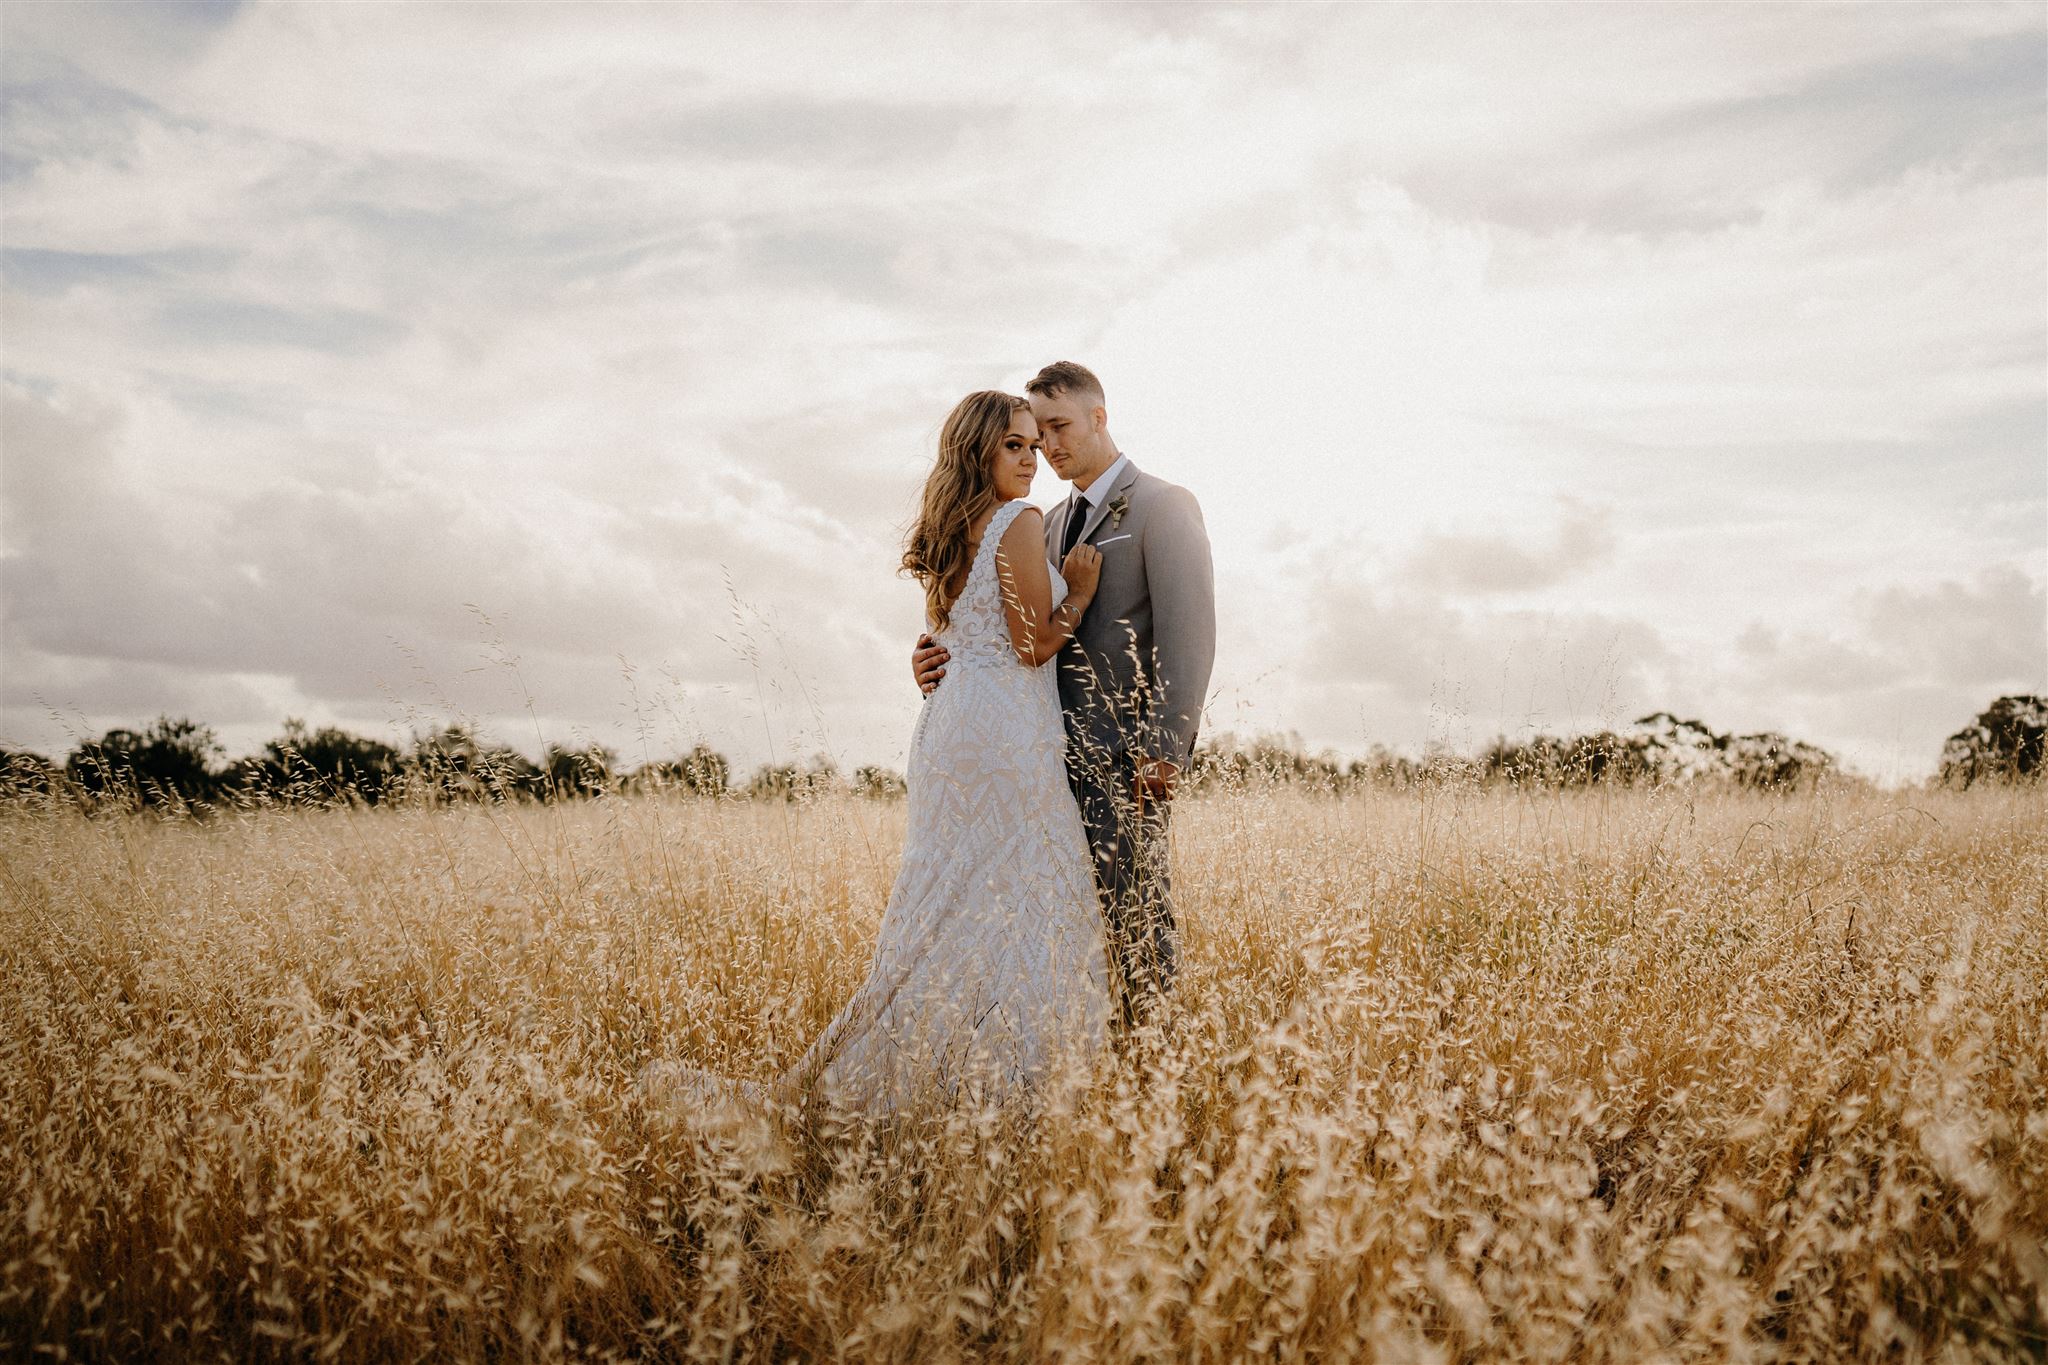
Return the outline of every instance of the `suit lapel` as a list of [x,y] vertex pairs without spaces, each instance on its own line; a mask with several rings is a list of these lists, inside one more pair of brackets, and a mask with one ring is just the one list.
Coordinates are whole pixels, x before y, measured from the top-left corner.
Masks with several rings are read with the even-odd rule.
[[1095,531],[1107,515],[1110,506],[1118,496],[1127,492],[1135,481],[1139,472],[1135,464],[1126,460],[1125,469],[1112,486],[1108,497],[1091,507],[1078,543],[1090,543]]

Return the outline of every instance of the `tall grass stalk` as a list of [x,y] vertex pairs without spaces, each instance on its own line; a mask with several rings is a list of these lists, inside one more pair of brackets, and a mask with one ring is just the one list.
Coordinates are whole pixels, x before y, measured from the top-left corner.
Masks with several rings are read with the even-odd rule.
[[641,1099],[633,1078],[660,1056],[763,1079],[795,1059],[865,974],[901,831],[901,805],[834,797],[783,806],[646,794],[573,803],[238,811],[207,821],[17,809],[0,824],[0,1355],[93,1358],[1396,1361],[2015,1360],[2048,1352],[2048,823],[2038,793],[1748,795],[1676,789],[1547,795],[1455,788],[1323,798],[1257,787],[1190,799],[1175,817],[1185,967],[1162,1025],[1106,1056],[1084,1086],[1027,1121],[963,1106],[910,1129],[791,1134],[764,1120],[716,1121]]

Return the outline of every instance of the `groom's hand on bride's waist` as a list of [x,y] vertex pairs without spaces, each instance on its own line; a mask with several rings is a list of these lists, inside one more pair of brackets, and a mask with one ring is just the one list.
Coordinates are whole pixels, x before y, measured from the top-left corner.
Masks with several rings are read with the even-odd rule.
[[913,677],[921,692],[928,696],[935,689],[945,672],[944,666],[950,659],[949,651],[933,641],[928,632],[919,636],[912,654]]

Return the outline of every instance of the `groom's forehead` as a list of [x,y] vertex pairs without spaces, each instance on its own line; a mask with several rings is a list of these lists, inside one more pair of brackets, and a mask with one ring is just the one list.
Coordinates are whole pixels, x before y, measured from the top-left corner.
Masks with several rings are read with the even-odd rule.
[[1089,404],[1084,400],[1088,397],[1073,390],[1064,390],[1054,394],[1038,394],[1031,397],[1032,409],[1041,422],[1073,417],[1088,410]]

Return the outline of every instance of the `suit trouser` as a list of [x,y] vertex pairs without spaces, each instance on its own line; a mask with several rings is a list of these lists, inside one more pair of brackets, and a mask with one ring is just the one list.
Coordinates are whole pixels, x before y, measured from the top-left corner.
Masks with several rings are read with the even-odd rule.
[[1097,885],[1102,900],[1113,975],[1117,983],[1122,1023],[1128,1030],[1145,1008],[1169,987],[1178,965],[1178,932],[1172,911],[1167,831],[1170,804],[1147,800],[1141,810],[1134,792],[1135,764],[1129,755],[1098,752],[1079,761],[1070,748],[1069,776],[1092,852]]

